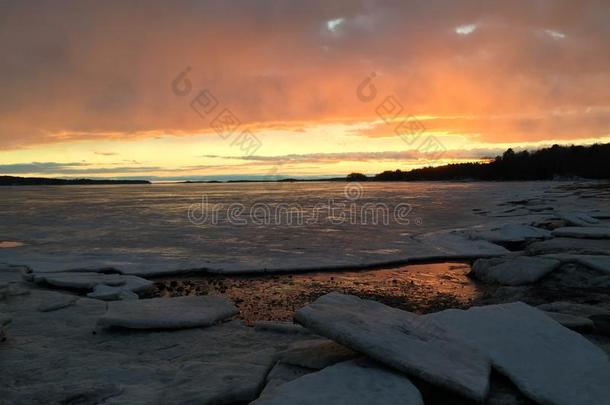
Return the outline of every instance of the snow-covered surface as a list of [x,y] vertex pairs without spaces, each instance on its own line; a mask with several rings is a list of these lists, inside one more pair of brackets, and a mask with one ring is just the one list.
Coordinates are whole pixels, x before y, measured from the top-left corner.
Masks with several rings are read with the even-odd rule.
[[555,269],[559,266],[560,261],[554,259],[523,256],[510,257],[491,259],[480,259],[475,261],[471,274],[478,279],[485,282],[511,286],[516,286],[534,283],[535,282]]
[[118,301],[109,303],[107,312],[99,318],[98,325],[106,327],[118,327],[136,329],[174,329],[204,326],[209,326],[221,320],[231,317],[240,311],[227,298],[216,296],[186,296],[184,297],[143,299],[132,301]]
[[448,310],[425,316],[430,320],[458,335],[466,341],[487,353],[492,359],[494,367],[511,379],[522,392],[538,403],[564,405],[585,405],[606,403],[610,397],[610,364],[606,353],[575,332],[565,328],[539,310],[522,303],[514,303],[471,308],[467,310]]
[[449,331],[426,322],[424,318],[408,312],[389,307],[377,302],[339,293],[331,293],[319,298],[311,304],[299,310],[295,315],[295,320],[317,333],[405,373],[445,387],[476,400],[481,401],[488,394],[490,366],[489,358],[456,338]]
[[289,404],[312,405],[330,404],[341,405],[385,405],[390,404],[423,405],[424,403],[420,393],[407,377],[403,375],[366,360],[354,360],[334,365],[323,370],[303,376],[280,386],[271,393],[263,396],[253,404],[260,405],[285,405]]

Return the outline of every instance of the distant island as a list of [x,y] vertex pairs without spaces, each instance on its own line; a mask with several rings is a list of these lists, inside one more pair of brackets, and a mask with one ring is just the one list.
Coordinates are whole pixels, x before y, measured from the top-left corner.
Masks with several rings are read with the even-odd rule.
[[106,185],[129,184],[150,184],[150,182],[145,180],[116,180],[102,179],[98,180],[90,179],[64,179],[44,178],[26,177],[4,176],[0,176],[0,186],[21,186],[44,185]]
[[353,173],[347,176],[347,180],[352,181],[440,181],[463,180],[488,181],[539,180],[568,179],[576,178],[597,179],[610,179],[610,144],[596,144],[589,146],[561,146],[557,145],[531,152],[526,151],[518,152],[509,149],[500,156],[487,163],[462,163],[416,169],[408,171],[386,171],[370,177],[360,173]]

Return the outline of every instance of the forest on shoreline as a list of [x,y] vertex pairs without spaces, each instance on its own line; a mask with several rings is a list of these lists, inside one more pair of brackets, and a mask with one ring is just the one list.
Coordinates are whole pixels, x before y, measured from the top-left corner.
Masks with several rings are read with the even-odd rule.
[[353,173],[347,176],[347,180],[352,181],[439,181],[462,180],[493,181],[536,180],[545,180],[579,178],[594,179],[610,179],[610,144],[596,144],[589,146],[562,146],[556,145],[531,152],[527,151],[516,152],[510,149],[489,162],[483,163],[478,162],[450,164],[441,166],[420,168],[407,171],[386,171],[370,177],[359,173]]

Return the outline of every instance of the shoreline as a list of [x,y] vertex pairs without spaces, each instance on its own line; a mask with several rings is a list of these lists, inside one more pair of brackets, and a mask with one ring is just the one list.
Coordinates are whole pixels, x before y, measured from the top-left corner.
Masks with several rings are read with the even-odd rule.
[[[610,336],[610,216],[606,203],[608,190],[590,185],[555,189],[524,188],[524,196],[498,189],[499,196],[488,202],[471,226],[404,236],[399,242],[403,249],[383,249],[386,258],[413,251],[407,265],[401,260],[386,260],[380,268],[361,262],[374,259],[378,248],[361,230],[347,239],[350,255],[339,256],[340,247],[321,244],[317,255],[281,256],[282,246],[267,246],[256,255],[274,255],[275,263],[310,271],[291,273],[237,273],[265,264],[220,243],[232,263],[215,262],[217,273],[169,272],[177,262],[147,259],[114,261],[101,272],[89,261],[100,257],[35,252],[37,246],[3,249],[1,253],[22,249],[39,254],[19,258],[30,267],[0,267],[0,351],[5,371],[0,377],[8,403],[69,403],[75,398],[92,403],[246,403],[271,397],[280,391],[332,372],[335,367],[346,368],[341,377],[351,380],[357,372],[385,370],[403,381],[410,381],[427,403],[444,403],[521,405],[542,398],[549,403],[560,403],[566,395],[574,395],[578,403],[592,391],[598,404],[608,397]],[[326,256],[343,260],[342,266],[324,266]],[[413,264],[415,259],[437,257],[442,263]],[[472,261],[448,264],[455,257],[470,257]],[[464,372],[474,371],[478,380],[464,380]],[[359,257],[354,241],[367,251]],[[460,385],[446,383],[447,374]]]
[[[402,180],[381,180],[372,178],[367,180],[354,181],[347,178],[324,178],[302,179],[258,180],[238,180],[180,181],[134,180],[118,180],[106,179],[102,180],[90,179],[83,179],[83,182],[78,182],[82,179],[64,179],[53,178],[43,179],[57,183],[39,184],[32,184],[22,183],[8,184],[0,183],[0,187],[41,187],[70,186],[115,185],[119,186],[190,185],[205,184],[212,185],[249,184],[266,184],[317,183],[351,183],[355,182],[365,184],[393,184],[443,183],[454,184],[471,183],[475,184],[500,183],[522,183],[526,182],[541,183],[570,183],[579,182],[608,184],[610,179],[606,178],[568,178],[532,179],[478,179],[472,178],[450,179],[424,179]],[[29,178],[22,178],[25,180],[31,179]]]
[[438,262],[423,264],[413,264],[380,269],[358,269],[338,271],[315,271],[303,273],[261,274],[217,274],[163,277],[151,279],[155,284],[150,293],[146,294],[141,298],[171,297],[198,295],[218,295],[226,297],[233,301],[240,310],[240,314],[234,319],[240,319],[251,325],[258,321],[291,321],[295,311],[325,294],[334,291],[355,295],[380,302],[395,307],[418,313],[434,312],[450,308],[467,308],[474,301],[483,297],[485,285],[467,277],[470,270],[470,264],[462,262]]

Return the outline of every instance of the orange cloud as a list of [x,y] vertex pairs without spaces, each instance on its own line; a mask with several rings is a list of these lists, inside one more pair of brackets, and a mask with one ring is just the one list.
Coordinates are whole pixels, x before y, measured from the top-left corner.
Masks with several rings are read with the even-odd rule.
[[[186,135],[212,132],[209,123],[221,109],[229,107],[244,127],[257,130],[288,129],[293,137],[305,128],[332,122],[366,122],[378,119],[375,109],[386,96],[394,95],[408,114],[436,117],[425,122],[429,131],[468,135],[485,142],[515,142],[602,137],[610,133],[610,56],[608,52],[610,4],[599,1],[556,1],[489,3],[446,0],[420,3],[387,1],[230,2],[150,1],[143,7],[138,2],[42,1],[32,3],[13,0],[0,4],[2,63],[0,67],[0,150],[37,144],[85,139],[137,139],[165,134]],[[200,117],[188,105],[202,89],[208,89],[219,103],[211,116]],[[188,65],[193,89],[187,96],[176,96],[171,89],[172,80]],[[374,86],[378,93],[375,100],[365,103],[355,95],[359,83],[375,71]],[[367,136],[386,136],[379,127],[361,132]],[[477,27],[470,30],[455,30],[464,26]]]

